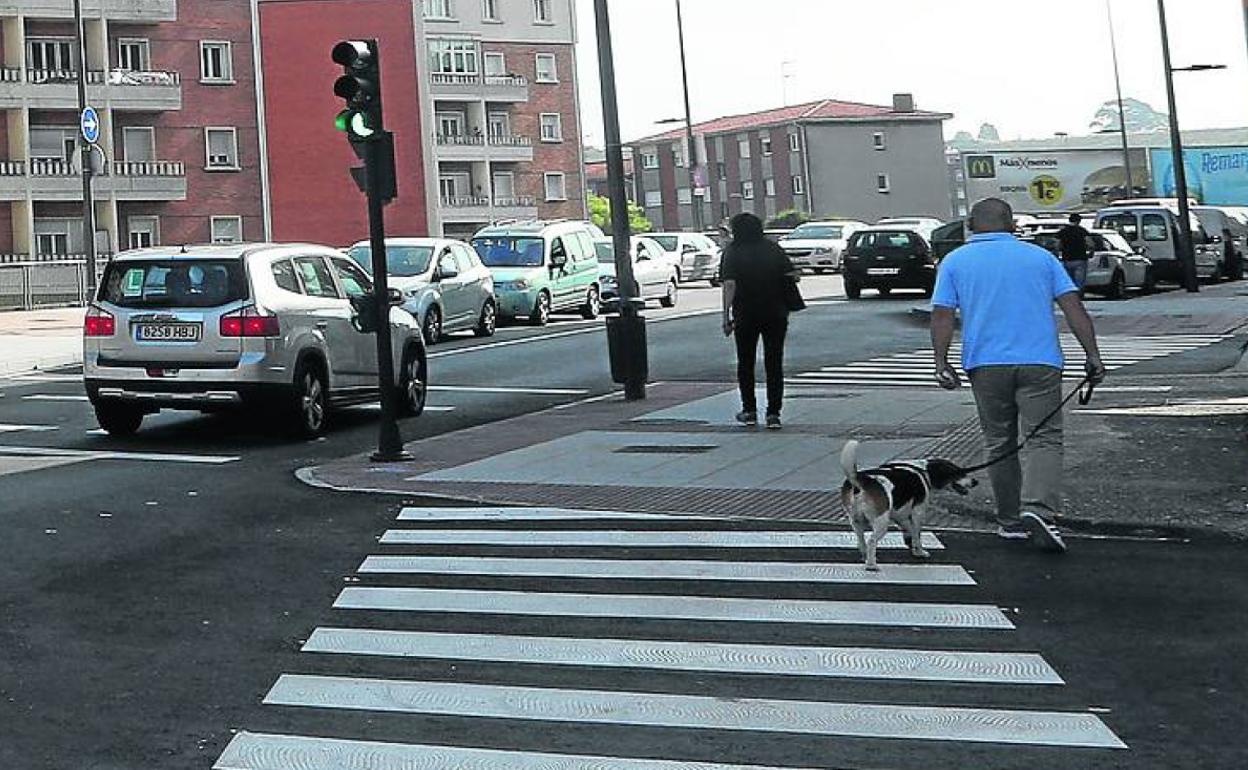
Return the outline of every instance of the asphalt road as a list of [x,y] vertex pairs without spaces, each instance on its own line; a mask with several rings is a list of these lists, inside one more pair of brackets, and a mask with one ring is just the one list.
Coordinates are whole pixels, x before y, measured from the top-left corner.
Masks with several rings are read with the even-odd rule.
[[[314,627],[338,621],[329,607],[394,518],[396,503],[313,490],[293,479],[297,468],[365,450],[375,441],[375,409],[359,408],[342,413],[328,439],[296,444],[236,417],[168,414],[149,419],[137,438],[120,443],[93,433],[95,422],[72,376],[0,382],[0,768],[209,768],[239,729],[537,751],[750,763],[774,767],[1239,767],[1248,761],[1236,724],[1244,712],[1244,627],[1248,609],[1242,546],[1087,541],[1061,564],[1004,549],[990,539],[950,536],[948,561],[971,569],[981,586],[962,597],[1005,608],[1018,629],[1008,649],[1041,651],[1068,682],[1060,691],[1009,695],[1018,707],[1097,712],[1132,751],[1047,749],[665,728],[569,725],[553,728],[536,723],[259,706],[279,673],[344,671],[296,652]],[[431,366],[433,411],[402,426],[410,440],[611,392],[602,323],[564,320],[546,329],[506,328],[492,341],[463,338],[433,348]],[[789,352],[791,372],[923,348],[927,332],[908,317],[913,296],[854,303],[825,299],[795,319]],[[732,381],[732,347],[718,332],[717,291],[687,290],[674,311],[650,311],[651,369],[655,379]],[[803,700],[824,700],[828,683],[797,678],[598,671],[593,681],[603,689]],[[568,687],[585,686],[580,672],[557,666],[353,660],[345,669],[362,675]],[[743,643],[924,645],[929,637],[912,629],[847,628],[831,633],[805,625],[701,623],[697,639]],[[873,684],[853,679],[835,682],[837,701],[972,706],[988,698],[984,685]],[[581,620],[516,622],[435,615],[403,626],[489,633],[505,627],[522,633],[597,636],[605,627]],[[903,600],[919,595],[905,586],[837,589],[796,583],[774,597]],[[682,638],[679,623],[630,621],[610,624],[611,632],[634,638]],[[611,591],[698,594],[706,583],[649,584],[611,581]],[[769,585],[715,588],[714,595],[769,598]],[[807,296],[837,293],[837,278],[807,279]],[[566,590],[585,581],[533,579],[534,590]],[[988,643],[969,633],[951,638],[977,650]],[[797,551],[792,560],[820,561],[826,554]],[[499,581],[477,577],[466,583],[488,588]],[[440,585],[432,576],[410,585]]]

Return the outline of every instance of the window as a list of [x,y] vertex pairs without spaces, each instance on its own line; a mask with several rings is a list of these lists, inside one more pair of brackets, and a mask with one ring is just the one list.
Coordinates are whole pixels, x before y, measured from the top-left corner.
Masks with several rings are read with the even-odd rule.
[[890,179],[888,174],[877,174],[877,189],[879,193],[890,193]]
[[760,140],[761,144],[762,154],[765,156],[770,156],[773,154],[772,145],[772,137],[764,135]]
[[774,178],[769,178],[765,180],[765,195],[768,197],[775,197],[777,193],[776,183]]
[[804,195],[804,179],[800,176],[792,176],[792,191],[794,195]]
[[547,201],[563,201],[567,199],[566,192],[566,179],[564,173],[560,172],[545,173],[545,196]]
[[743,199],[750,200],[754,199],[754,186],[753,182],[741,182],[741,192]]
[[288,260],[279,260],[272,264],[271,269],[276,285],[283,290],[297,294],[301,293],[300,285],[292,263]]
[[725,181],[727,178],[727,168],[724,162],[716,162],[717,178],[721,181]]
[[159,221],[157,217],[130,217],[127,221],[128,243],[130,249],[148,248],[159,244]]
[[511,136],[510,121],[510,117],[508,113],[502,112],[493,112],[488,114],[488,133],[491,138],[505,138]]
[[336,299],[340,298],[331,273],[321,257],[300,257],[295,260],[295,266],[304,288],[304,292],[309,296]]
[[63,256],[68,254],[68,233],[36,233],[36,254],[43,256],[49,256],[56,255]]
[[553,9],[551,0],[533,0],[534,4],[534,13],[535,21],[539,23],[553,23]]
[[643,169],[651,170],[658,169],[660,165],[658,154],[652,151],[648,151],[643,153],[642,154],[642,165]]
[[692,205],[692,194],[690,189],[686,188],[680,188],[677,192],[678,203],[682,205]]
[[1129,242],[1133,242],[1139,240],[1139,228],[1134,214],[1117,214],[1101,218],[1098,227],[1113,229],[1117,231]]
[[1156,214],[1145,214],[1141,217],[1142,223],[1141,229],[1144,241],[1159,242],[1163,242],[1169,240],[1169,227],[1167,221],[1162,215]]
[[661,191],[649,191],[645,193],[645,208],[658,208],[662,206],[662,195]]
[[514,172],[495,172],[492,179],[493,185],[493,191],[496,203],[500,200],[511,201],[515,199],[515,177]]
[[155,160],[154,128],[148,127],[124,127],[123,132],[123,157],[126,162],[145,162]]
[[211,243],[219,244],[241,243],[243,239],[242,226],[242,218],[238,216],[222,216],[210,218]]
[[540,83],[557,83],[558,79],[557,60],[554,54],[540,53],[535,56],[536,64],[536,81]]
[[77,129],[69,126],[31,126],[29,134],[30,138],[30,156],[32,160],[55,160],[68,162],[75,157],[77,146]]
[[500,52],[488,52],[483,55],[484,65],[484,74],[487,76],[503,76],[507,74],[507,69],[505,55]]
[[561,115],[557,113],[542,113],[540,117],[540,123],[541,127],[540,131],[541,141],[546,142],[559,142],[563,140],[562,133]]
[[439,178],[439,189],[440,195],[443,200],[449,200],[458,198],[470,187],[468,175],[444,175]]
[[425,0],[424,9],[424,16],[427,19],[444,20],[454,20],[453,0]]
[[791,133],[789,136],[789,146],[791,152],[801,152],[801,146],[800,135],[796,133]]
[[214,128],[205,128],[206,168],[210,170],[240,170],[238,158],[236,128]]
[[878,151],[883,151],[887,149],[887,144],[885,132],[875,132],[873,135],[873,148]]
[[678,168],[685,166],[683,143],[673,143],[671,147],[674,165]]
[[131,71],[147,71],[150,67],[150,45],[147,39],[119,38],[117,42],[117,67],[122,70]]
[[465,40],[430,39],[428,45],[432,72],[440,74],[452,74],[475,75],[479,73],[478,64],[478,50],[476,42]]
[[204,41],[200,43],[201,53],[201,82],[212,83],[232,83],[233,79],[231,42],[223,41]]
[[371,280],[357,265],[345,258],[331,258],[331,263],[348,298],[364,296],[372,291]]
[[483,0],[482,7],[482,14],[483,20],[490,21],[501,21],[498,11],[498,0]]
[[740,139],[738,143],[739,151],[739,157],[742,159],[751,159],[751,148],[749,138]]
[[436,120],[439,134],[444,137],[461,136],[464,132],[464,114],[456,112],[441,112],[436,114]]
[[32,38],[27,40],[27,65],[28,69],[44,73],[71,73],[75,71],[74,42],[73,38]]

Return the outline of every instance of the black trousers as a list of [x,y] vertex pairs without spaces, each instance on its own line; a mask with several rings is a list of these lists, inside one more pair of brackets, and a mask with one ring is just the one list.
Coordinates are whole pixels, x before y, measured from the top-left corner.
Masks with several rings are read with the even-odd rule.
[[783,354],[788,325],[787,316],[783,314],[769,317],[757,317],[742,313],[737,316],[734,334],[738,360],[737,372],[743,410],[749,412],[757,412],[755,371],[759,339],[763,342],[767,392],[767,415],[777,415],[781,413],[784,389]]

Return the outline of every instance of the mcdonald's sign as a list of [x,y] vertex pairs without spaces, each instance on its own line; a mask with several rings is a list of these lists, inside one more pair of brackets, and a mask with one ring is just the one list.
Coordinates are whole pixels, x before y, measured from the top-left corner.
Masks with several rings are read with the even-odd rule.
[[991,155],[968,155],[966,158],[967,176],[972,179],[995,179],[997,175],[995,157]]

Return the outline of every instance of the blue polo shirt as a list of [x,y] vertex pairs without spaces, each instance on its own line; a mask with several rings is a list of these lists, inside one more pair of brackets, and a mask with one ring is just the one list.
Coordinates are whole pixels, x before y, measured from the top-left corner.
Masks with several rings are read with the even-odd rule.
[[1062,369],[1064,364],[1053,307],[1056,298],[1077,290],[1064,267],[1051,253],[1041,247],[1024,243],[1006,232],[973,235],[966,245],[952,252],[940,263],[932,306],[960,310],[962,319],[963,335],[962,367],[968,371],[984,366],[1003,365],[1042,365]]

